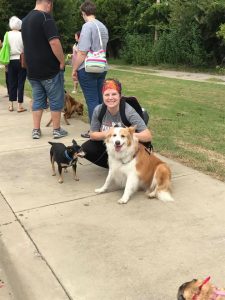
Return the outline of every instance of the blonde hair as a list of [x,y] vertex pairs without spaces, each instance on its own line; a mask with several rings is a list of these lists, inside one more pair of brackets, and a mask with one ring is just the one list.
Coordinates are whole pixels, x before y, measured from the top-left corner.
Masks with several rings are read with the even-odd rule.
[[12,16],[9,20],[9,26],[11,30],[20,30],[22,25],[22,21],[17,17],[16,16]]

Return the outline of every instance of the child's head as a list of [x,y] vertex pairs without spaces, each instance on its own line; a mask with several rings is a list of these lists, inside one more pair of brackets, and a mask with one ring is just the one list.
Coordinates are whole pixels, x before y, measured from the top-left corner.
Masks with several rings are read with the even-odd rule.
[[78,43],[80,36],[80,31],[77,31],[75,34],[75,39]]

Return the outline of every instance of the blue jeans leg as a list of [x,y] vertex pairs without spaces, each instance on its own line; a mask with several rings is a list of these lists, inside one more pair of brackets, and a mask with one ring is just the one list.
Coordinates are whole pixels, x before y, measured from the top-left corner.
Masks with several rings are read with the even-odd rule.
[[42,110],[47,108],[47,97],[49,101],[50,110],[53,111],[58,112],[62,111],[62,110],[64,106],[64,73],[65,72],[61,71],[60,72],[53,77],[53,78],[45,80],[29,80],[32,87],[33,99],[33,103],[32,110],[35,111]]
[[82,70],[78,70],[78,79],[84,95],[88,110],[89,118],[90,122],[92,117],[94,109],[97,105],[101,104],[103,100],[102,95],[102,88],[105,77],[107,72],[99,73],[90,73],[86,72],[84,68],[80,69]]

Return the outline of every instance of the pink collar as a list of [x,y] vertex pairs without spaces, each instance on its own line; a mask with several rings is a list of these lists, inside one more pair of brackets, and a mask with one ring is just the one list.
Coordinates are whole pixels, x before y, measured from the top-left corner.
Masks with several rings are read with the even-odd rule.
[[218,296],[219,297],[220,296],[225,297],[225,291],[221,291],[217,289],[215,289],[212,295],[209,300],[216,300]]

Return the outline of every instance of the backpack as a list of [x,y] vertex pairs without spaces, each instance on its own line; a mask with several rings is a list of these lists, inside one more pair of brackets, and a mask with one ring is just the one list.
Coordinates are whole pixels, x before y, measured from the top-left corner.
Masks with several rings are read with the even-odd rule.
[[[136,97],[132,96],[128,97],[122,96],[120,102],[120,107],[119,109],[121,117],[122,122],[126,127],[130,127],[131,125],[126,116],[125,111],[125,107],[126,103],[127,103],[135,109],[135,110],[140,116],[144,121],[147,126],[149,119],[149,115],[147,111],[143,108],[140,105]],[[103,102],[101,110],[98,117],[99,122],[102,123],[102,121],[107,109],[106,105]],[[151,142],[145,142],[147,143],[142,142],[143,145],[151,150],[153,150],[153,146],[152,146]]]
[[[135,110],[140,116],[144,121],[147,126],[149,120],[149,116],[146,110],[140,106],[140,105],[136,97],[132,96],[128,97],[122,96],[120,102],[120,112],[122,123],[127,127],[131,126],[131,125],[126,116],[125,111],[125,107],[126,103],[127,103],[135,109]],[[103,102],[101,110],[98,117],[99,122],[102,123],[102,121],[107,109],[106,105]]]

